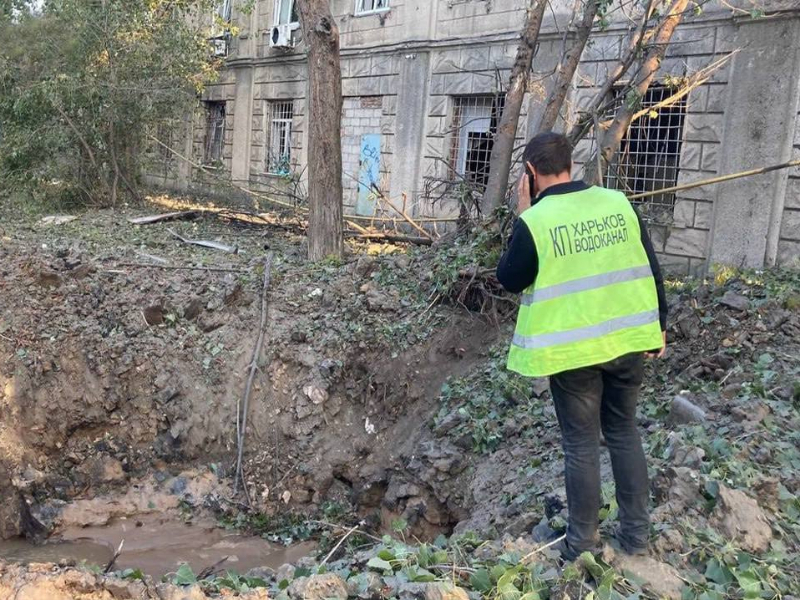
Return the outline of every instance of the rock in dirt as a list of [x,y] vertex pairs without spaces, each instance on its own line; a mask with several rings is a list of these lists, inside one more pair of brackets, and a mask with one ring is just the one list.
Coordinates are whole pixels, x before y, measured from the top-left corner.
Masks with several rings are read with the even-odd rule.
[[746,297],[730,290],[727,290],[718,302],[721,304],[730,308],[741,311],[746,311],[750,306],[750,300]]
[[[166,583],[155,585],[149,579],[145,582],[125,580],[116,577],[98,575],[72,568],[60,569],[46,564],[32,564],[24,566],[6,563],[0,560],[0,599],[13,598],[17,600],[207,600],[211,598],[198,586],[181,587]],[[250,592],[240,593],[237,597],[243,600],[269,600],[267,589],[258,589]]]
[[0,540],[4,540],[19,537],[37,537],[43,533],[44,527],[31,515],[29,507],[22,494],[13,484],[10,474],[3,465],[0,465],[0,506]]
[[655,522],[668,521],[674,518],[674,515],[683,513],[684,511],[694,509],[702,505],[700,490],[700,477],[697,472],[687,467],[670,467],[656,477],[653,483],[655,497],[659,505],[653,512],[652,517]]
[[121,462],[113,457],[105,455],[99,455],[91,458],[82,465],[80,470],[88,475],[93,483],[99,483],[103,484],[112,483],[118,483],[126,480],[126,476]]
[[304,600],[346,600],[348,596],[348,587],[344,580],[339,576],[333,573],[325,574],[299,578],[293,581],[287,590],[290,597],[295,599]]
[[674,424],[686,424],[704,422],[706,419],[706,412],[698,406],[686,395],[676,395],[671,402],[669,419]]
[[643,583],[643,587],[652,591],[660,598],[667,598],[671,600],[681,600],[683,592],[684,583],[676,569],[670,565],[659,561],[649,556],[631,556],[614,550],[607,545],[603,552],[603,560],[613,566],[625,575]]
[[363,600],[368,600],[372,598],[380,598],[383,587],[383,583],[381,578],[378,574],[370,571],[358,574],[348,579],[347,583],[350,596],[359,598]]
[[359,277],[366,277],[376,270],[379,266],[373,257],[364,255],[366,256],[360,256],[356,262],[354,268],[354,273]]
[[409,582],[401,585],[396,592],[397,597],[403,600],[469,600],[469,596],[465,590],[448,582],[440,582],[418,583]]
[[772,531],[765,514],[756,501],[741,491],[728,488],[720,484],[717,500],[717,505],[713,515],[715,526],[723,533],[747,551],[757,553],[767,551],[772,537]]
[[469,596],[465,590],[448,582],[432,582],[424,585],[424,600],[469,600]]

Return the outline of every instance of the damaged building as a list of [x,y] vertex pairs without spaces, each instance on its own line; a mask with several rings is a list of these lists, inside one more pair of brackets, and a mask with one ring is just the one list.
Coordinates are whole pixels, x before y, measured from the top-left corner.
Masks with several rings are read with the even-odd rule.
[[[332,0],[332,10],[340,30],[343,97],[342,126],[344,206],[348,214],[371,215],[383,213],[382,196],[402,205],[418,219],[452,217],[486,182],[492,143],[525,16],[526,0]],[[677,29],[656,80],[641,103],[646,110],[672,94],[673,83],[733,54],[707,81],[676,102],[652,111],[632,124],[605,183],[633,195],[783,162],[797,156],[800,145],[800,4],[795,0],[759,2],[708,2]],[[226,59],[219,80],[205,90],[195,115],[184,124],[190,135],[171,135],[172,145],[193,158],[194,166],[165,150],[147,173],[150,184],[170,189],[233,198],[238,192],[224,181],[288,202],[303,198],[308,169],[307,84],[305,50],[293,0],[257,0],[244,10],[231,2],[221,3],[220,16],[236,24],[235,35],[215,39],[215,50]],[[793,168],[710,186],[650,196],[640,201],[664,267],[676,273],[699,273],[715,263],[755,267],[794,262],[800,254],[800,169]],[[574,7],[572,2],[557,0],[546,15],[519,124],[517,146],[534,133]],[[593,32],[569,92],[565,119],[568,125],[597,90],[619,59],[630,26],[622,9],[602,27]],[[591,136],[579,143],[575,151],[576,179],[594,151]]]

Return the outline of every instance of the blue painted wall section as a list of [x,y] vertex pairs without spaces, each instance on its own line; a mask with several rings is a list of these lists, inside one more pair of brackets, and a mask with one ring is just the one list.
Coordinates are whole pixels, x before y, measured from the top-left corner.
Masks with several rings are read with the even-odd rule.
[[361,144],[358,193],[356,212],[360,215],[372,215],[375,211],[375,205],[378,195],[375,191],[380,185],[380,158],[381,134],[368,134],[361,137]]

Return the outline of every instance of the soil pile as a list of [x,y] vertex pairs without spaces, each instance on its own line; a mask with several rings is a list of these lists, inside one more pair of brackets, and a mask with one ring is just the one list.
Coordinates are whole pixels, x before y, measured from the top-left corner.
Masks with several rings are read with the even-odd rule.
[[[245,469],[252,508],[243,511],[234,498],[209,490],[178,509],[209,510],[235,524],[287,539],[300,537],[307,515],[324,516],[346,531],[359,519],[365,523],[324,562],[261,575],[272,594],[294,600],[318,589],[335,597],[465,598],[468,590],[477,594],[583,596],[590,586],[600,596],[735,597],[800,592],[797,567],[800,520],[800,276],[795,270],[772,273],[720,272],[714,280],[672,283],[668,359],[649,363],[639,419],[650,463],[654,502],[653,556],[634,560],[610,550],[562,570],[548,549],[531,544],[529,531],[561,531],[565,518],[561,450],[546,381],[520,379],[504,369],[505,348],[513,325],[435,301],[444,297],[470,298],[470,307],[482,307],[494,288],[481,264],[468,268],[475,256],[491,257],[496,250],[467,244],[462,256],[441,248],[382,256],[355,254],[341,264],[305,265],[297,236],[273,229],[236,231],[209,219],[170,225],[189,239],[216,239],[239,248],[236,255],[179,245],[162,224],[134,228],[110,214],[89,214],[62,226],[18,228],[0,246],[2,313],[0,317],[0,405],[5,416],[0,431],[0,454],[41,518],[57,525],[66,512],[60,505],[43,515],[42,507],[113,492],[148,471],[203,464],[224,478],[229,472],[234,445],[236,413],[259,320],[260,268],[266,251],[275,253],[267,334],[251,406]],[[618,511],[606,455],[601,532],[610,539]],[[227,268],[238,271],[173,270],[129,265],[160,260],[180,266]],[[392,529],[397,535],[365,550],[354,550],[373,534]],[[468,295],[442,292],[466,273],[472,287]],[[276,515],[288,514],[289,526],[276,531]],[[458,585],[444,590],[436,582],[444,578]]]

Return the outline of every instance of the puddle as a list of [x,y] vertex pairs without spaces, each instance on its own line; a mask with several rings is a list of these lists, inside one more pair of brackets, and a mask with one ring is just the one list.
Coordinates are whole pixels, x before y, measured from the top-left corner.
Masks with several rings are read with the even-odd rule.
[[100,544],[89,542],[54,542],[39,546],[35,546],[24,540],[10,540],[8,541],[0,541],[0,558],[10,562],[28,563],[33,562],[52,562],[56,563],[62,560],[73,560],[79,562],[83,560],[89,563],[106,565],[113,553],[109,547]]
[[259,537],[246,536],[224,530],[209,522],[188,525],[171,517],[155,515],[141,515],[137,517],[116,520],[105,526],[70,529],[63,532],[58,539],[41,546],[34,546],[24,541],[0,542],[0,557],[13,562],[56,562],[67,559],[105,565],[124,538],[123,549],[114,569],[138,568],[158,581],[165,574],[176,571],[181,563],[189,563],[195,574],[228,556],[220,568],[243,573],[255,567],[277,568],[286,563],[295,563],[312,552],[316,546],[312,543],[302,543],[289,547],[273,544]]

